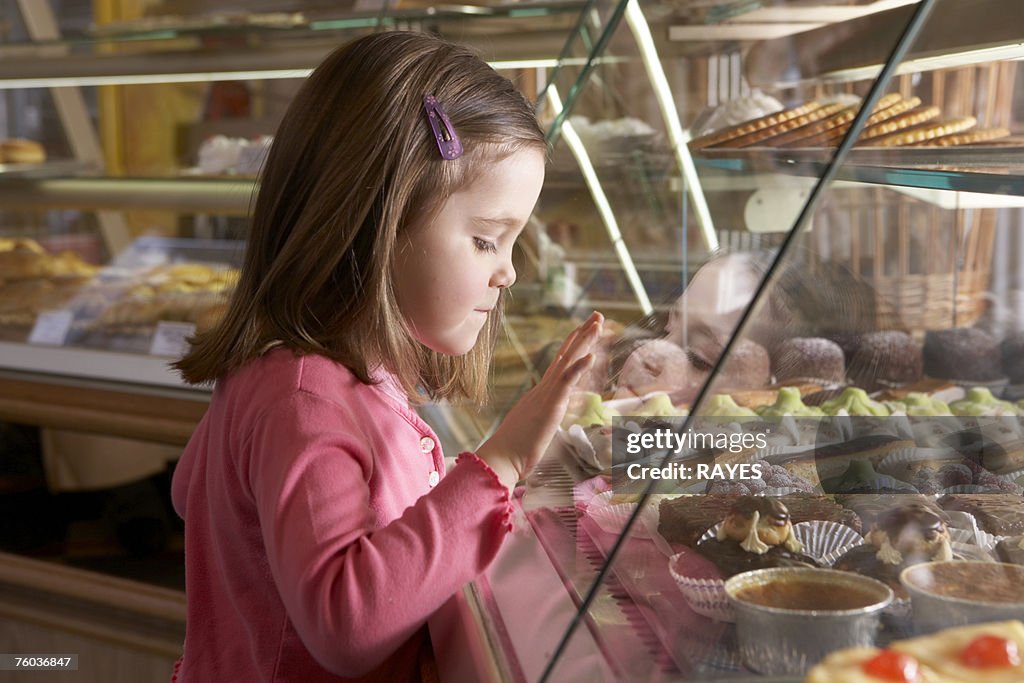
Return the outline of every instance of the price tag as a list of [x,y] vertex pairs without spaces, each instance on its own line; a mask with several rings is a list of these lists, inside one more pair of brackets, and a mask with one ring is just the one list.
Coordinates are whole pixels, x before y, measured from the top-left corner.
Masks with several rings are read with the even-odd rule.
[[29,344],[35,344],[57,346],[63,345],[73,321],[73,312],[69,310],[54,310],[39,313],[28,339]]
[[152,338],[149,354],[157,356],[165,356],[179,358],[187,351],[188,343],[187,339],[195,334],[195,325],[190,323],[160,321]]

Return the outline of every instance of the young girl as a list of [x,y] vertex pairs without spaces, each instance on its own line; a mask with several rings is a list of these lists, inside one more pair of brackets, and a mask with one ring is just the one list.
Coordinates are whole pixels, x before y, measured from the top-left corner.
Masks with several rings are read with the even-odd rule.
[[187,683],[237,681],[417,680],[427,618],[455,592],[487,567],[510,529],[510,489],[540,459],[564,413],[570,390],[594,359],[590,351],[603,319],[597,313],[570,335],[541,381],[510,411],[497,432],[473,453],[463,453],[447,477],[438,438],[410,406],[410,398],[481,399],[491,354],[501,323],[503,291],[513,283],[512,246],[530,215],[542,185],[545,144],[529,104],[512,86],[470,51],[421,34],[394,32],[365,37],[335,51],[308,79],[286,113],[265,166],[240,281],[221,325],[197,338],[178,368],[189,383],[217,382],[209,409],[189,443],[173,478],[173,501],[186,526],[187,637],[174,679]]

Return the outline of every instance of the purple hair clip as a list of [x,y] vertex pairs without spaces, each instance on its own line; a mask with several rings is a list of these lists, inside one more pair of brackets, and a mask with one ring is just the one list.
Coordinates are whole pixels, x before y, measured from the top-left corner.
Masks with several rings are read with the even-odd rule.
[[441,105],[433,95],[425,95],[423,99],[424,109],[434,137],[442,158],[446,160],[453,160],[459,158],[463,153],[462,144],[452,125],[450,120]]

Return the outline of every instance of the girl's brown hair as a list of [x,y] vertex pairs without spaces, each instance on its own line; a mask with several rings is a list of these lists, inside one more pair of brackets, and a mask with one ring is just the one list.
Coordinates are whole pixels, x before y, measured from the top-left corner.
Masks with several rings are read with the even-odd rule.
[[[412,398],[422,389],[431,398],[484,399],[491,356],[501,324],[501,303],[493,310],[474,348],[464,356],[449,358],[415,342],[398,308],[391,284],[396,241],[408,229],[434,217],[446,199],[476,177],[487,164],[525,148],[545,149],[544,138],[528,101],[504,78],[468,49],[419,33],[387,32],[364,37],[335,50],[308,78],[291,104],[277,132],[263,170],[241,275],[224,318],[216,327],[193,338],[190,352],[174,365],[189,384],[218,380],[278,343],[298,354],[321,354],[349,367],[363,382],[370,383],[372,369],[378,364],[395,373]],[[442,160],[423,111],[423,96],[431,93],[445,109],[466,152],[456,160]]]

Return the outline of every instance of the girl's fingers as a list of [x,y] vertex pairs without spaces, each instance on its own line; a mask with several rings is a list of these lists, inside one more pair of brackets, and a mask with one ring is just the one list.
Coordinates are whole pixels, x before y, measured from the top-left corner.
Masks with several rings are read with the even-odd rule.
[[552,364],[552,368],[557,368],[556,372],[561,371],[564,364],[575,362],[583,351],[588,351],[593,344],[599,337],[604,317],[600,313],[595,312],[569,335],[563,343]]
[[569,387],[573,387],[593,365],[595,361],[595,357],[593,353],[588,354],[576,360],[563,374],[563,378]]

